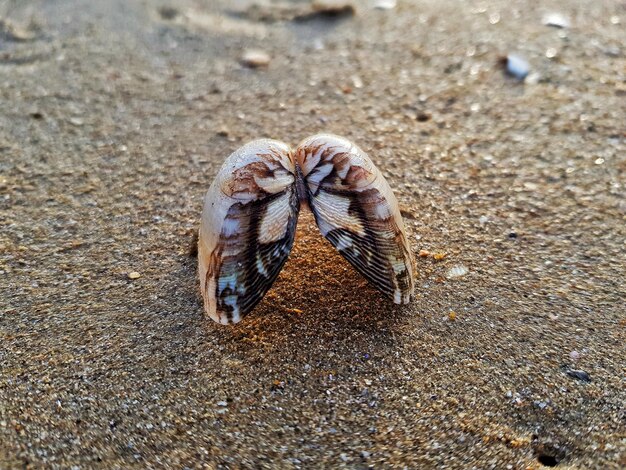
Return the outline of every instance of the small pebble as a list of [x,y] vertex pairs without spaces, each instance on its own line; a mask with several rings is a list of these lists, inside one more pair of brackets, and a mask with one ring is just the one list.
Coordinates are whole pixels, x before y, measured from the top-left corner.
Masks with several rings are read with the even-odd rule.
[[529,85],[536,85],[541,80],[542,76],[537,72],[532,72],[527,76],[524,82]]
[[580,354],[578,351],[574,350],[572,350],[569,354],[569,356],[572,361],[576,361],[580,358]]
[[447,271],[446,276],[449,279],[456,278],[465,276],[468,272],[468,269],[463,265],[456,265],[452,267]]
[[320,13],[326,15],[331,15],[335,16],[347,14],[351,15],[355,14],[355,9],[354,5],[351,1],[341,0],[314,0],[312,3],[312,8],[315,13]]
[[586,382],[591,382],[591,378],[590,376],[586,371],[582,370],[571,369],[567,368],[565,371],[567,375],[573,378]]
[[374,9],[387,10],[393,9],[395,8],[397,4],[397,0],[377,0],[374,4]]
[[221,126],[217,131],[217,135],[223,137],[228,137],[230,133],[230,130],[225,126]]
[[250,49],[245,51],[242,56],[241,61],[245,66],[252,68],[256,68],[267,67],[271,61],[271,57],[266,52],[259,50]]
[[167,20],[172,20],[176,18],[180,13],[176,8],[168,6],[164,6],[160,8],[159,8],[158,12],[162,19]]
[[28,29],[0,18],[0,38],[6,39],[11,41],[20,42],[30,41],[36,38],[36,34],[32,31]]
[[564,16],[559,13],[549,13],[544,16],[543,21],[544,25],[559,28],[569,28],[570,24],[569,20]]
[[139,272],[133,271],[128,274],[128,278],[132,280],[133,280],[137,279],[141,277],[141,275]]
[[505,69],[507,74],[521,81],[525,79],[528,74],[530,70],[530,66],[526,60],[519,56],[511,54],[506,57],[503,61],[505,65]]

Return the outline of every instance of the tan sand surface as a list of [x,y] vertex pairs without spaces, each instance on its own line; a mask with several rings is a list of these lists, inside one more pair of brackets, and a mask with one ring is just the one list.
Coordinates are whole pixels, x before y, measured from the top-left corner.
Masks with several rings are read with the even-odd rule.
[[[419,468],[540,469],[543,465],[574,469],[626,468],[626,194],[626,6],[619,0],[489,1],[399,0],[394,9],[380,10],[365,0],[335,17],[313,12],[308,1],[108,0],[0,0],[0,468]],[[367,151],[389,180],[401,204],[419,270],[415,302],[397,308],[374,290],[321,238],[310,215],[301,218],[296,247],[275,286],[254,312],[236,327],[222,327],[203,317],[191,247],[206,189],[226,155],[250,139],[270,137],[293,143],[321,130],[347,136]],[[505,75],[500,59],[514,53],[527,60],[531,71],[524,83]],[[544,25],[543,16],[554,11],[569,20],[565,29]],[[261,51],[250,66],[240,62],[249,48]],[[464,276],[451,278],[449,271],[458,265],[468,269]]]

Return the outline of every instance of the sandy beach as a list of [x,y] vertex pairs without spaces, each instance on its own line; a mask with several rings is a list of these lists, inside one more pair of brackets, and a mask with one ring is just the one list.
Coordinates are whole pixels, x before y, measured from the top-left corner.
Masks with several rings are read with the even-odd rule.
[[[292,468],[617,469],[626,467],[626,6],[622,1],[455,1],[341,2],[335,11],[323,1],[127,0],[0,0],[0,469],[177,468]],[[367,152],[386,177],[398,198],[417,265],[415,301],[398,307],[374,289],[322,238],[310,213],[301,214],[294,250],[273,288],[254,311],[236,326],[221,326],[204,317],[193,247],[205,193],[225,157],[248,141],[266,136],[294,144],[319,131],[346,136]],[[528,70],[524,80],[506,74],[506,56],[519,57]]]

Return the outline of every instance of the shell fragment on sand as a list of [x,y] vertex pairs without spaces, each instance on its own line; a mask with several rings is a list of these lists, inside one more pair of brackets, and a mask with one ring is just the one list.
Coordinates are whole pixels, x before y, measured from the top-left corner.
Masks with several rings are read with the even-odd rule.
[[547,14],[543,17],[543,21],[544,25],[553,27],[558,28],[570,28],[570,22],[563,14],[553,12]]
[[241,58],[241,63],[246,66],[252,68],[260,68],[269,66],[271,59],[270,55],[263,51],[254,49],[244,51]]
[[464,276],[468,273],[468,269],[463,265],[456,265],[452,267],[447,271],[446,276],[448,279],[459,278]]
[[374,8],[376,9],[385,10],[390,10],[395,8],[397,4],[397,0],[376,0],[374,4]]

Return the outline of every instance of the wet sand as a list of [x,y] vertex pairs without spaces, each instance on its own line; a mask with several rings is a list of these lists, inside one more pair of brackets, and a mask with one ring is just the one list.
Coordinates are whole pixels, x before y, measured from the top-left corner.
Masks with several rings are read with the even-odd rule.
[[[543,468],[623,468],[626,464],[625,364],[626,168],[625,5],[615,1],[551,1],[527,7],[527,2],[400,1],[394,10],[376,10],[366,1],[336,17],[311,13],[308,2],[185,1],[4,1],[0,1],[0,438],[0,468]],[[408,306],[396,307],[374,290],[321,238],[310,215],[301,216],[295,249],[273,289],[251,315],[235,327],[222,327],[203,317],[191,245],[199,220],[203,196],[224,158],[248,140],[267,136],[295,144],[306,136],[323,131],[346,136],[365,149],[387,177],[400,202],[418,266],[416,300]],[[510,52],[524,57],[531,69],[524,83],[505,75],[499,60]],[[252,47],[270,54],[268,66],[253,69],[241,63],[243,51]],[[570,20],[567,28],[547,27],[541,18],[556,11]],[[452,278],[450,270],[458,265],[468,269],[464,276]]]

